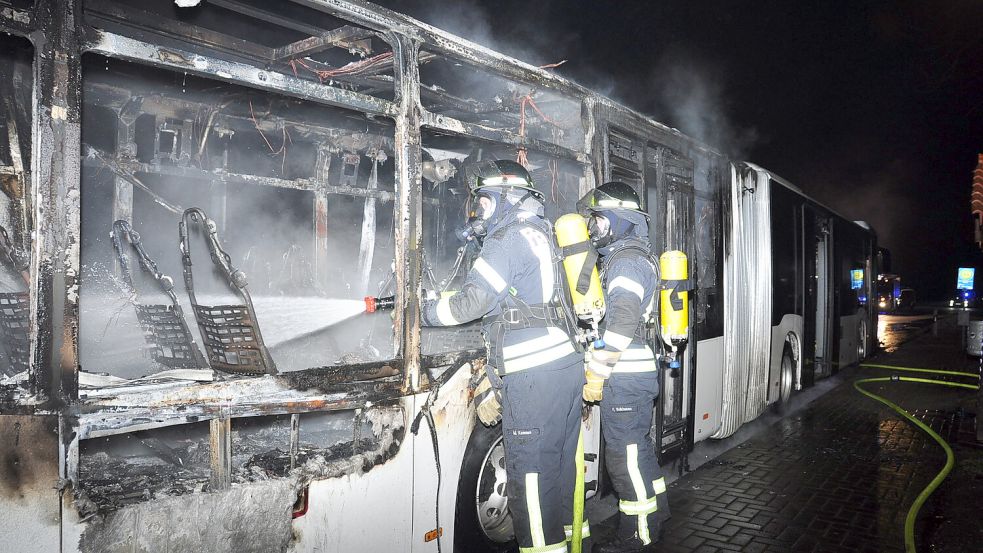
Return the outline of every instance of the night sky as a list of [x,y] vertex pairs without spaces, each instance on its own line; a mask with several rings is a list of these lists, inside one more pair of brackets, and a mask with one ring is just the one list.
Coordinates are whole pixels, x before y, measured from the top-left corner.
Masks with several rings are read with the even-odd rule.
[[554,71],[694,136],[735,157],[755,162],[793,182],[812,196],[850,218],[867,220],[878,232],[880,243],[892,251],[894,271],[923,298],[940,298],[954,290],[957,265],[983,266],[983,260],[973,242],[969,201],[972,173],[983,147],[983,2],[976,0],[853,2],[819,2],[807,9],[803,3],[782,1],[558,1],[500,0],[493,2],[422,0],[405,0],[380,3],[533,64],[569,61]]

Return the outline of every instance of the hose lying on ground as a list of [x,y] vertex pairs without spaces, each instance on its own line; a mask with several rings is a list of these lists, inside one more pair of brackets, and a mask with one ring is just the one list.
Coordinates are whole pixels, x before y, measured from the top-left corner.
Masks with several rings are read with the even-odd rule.
[[[938,385],[975,390],[979,390],[979,385],[922,378],[896,376],[864,378],[854,381],[854,387],[861,393],[891,408],[907,420],[925,432],[942,447],[946,454],[946,461],[944,467],[920,493],[910,508],[906,516],[904,528],[905,553],[915,553],[914,527],[918,513],[923,505],[949,474],[954,466],[954,454],[950,446],[942,437],[923,422],[916,418],[903,408],[885,398],[864,389],[861,385],[865,383],[899,381]],[[913,372],[930,373],[980,378],[977,374],[972,373],[869,364],[861,364],[860,367],[878,368]]]

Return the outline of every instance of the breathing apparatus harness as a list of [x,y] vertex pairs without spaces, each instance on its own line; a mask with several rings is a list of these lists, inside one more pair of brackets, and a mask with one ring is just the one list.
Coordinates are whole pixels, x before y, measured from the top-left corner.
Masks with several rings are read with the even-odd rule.
[[[616,259],[632,254],[642,257],[652,268],[656,276],[657,282],[662,283],[658,260],[650,250],[650,249],[637,244],[628,243],[616,249],[606,256],[601,271],[601,279],[605,290],[607,290],[608,282],[607,267],[611,266]],[[655,352],[657,343],[661,343],[658,326],[655,317],[655,308],[659,298],[658,290],[662,287],[657,284],[657,289],[653,294],[647,307],[648,316],[643,309],[643,320],[639,321],[633,337],[644,343],[648,343]]]
[[[491,235],[498,237],[514,224],[529,228],[541,233],[551,246],[551,260],[554,276],[554,294],[550,301],[545,303],[529,304],[518,297],[512,288],[499,305],[499,313],[484,318],[483,324],[486,328],[486,340],[488,345],[489,363],[500,375],[504,375],[503,337],[507,331],[534,328],[558,327],[565,331],[578,352],[584,352],[583,345],[576,337],[578,330],[572,307],[569,303],[566,281],[563,277],[562,258],[556,245],[552,238],[552,232],[547,221],[543,220],[545,229],[526,221],[519,221],[496,231]],[[516,204],[520,205],[525,198]]]

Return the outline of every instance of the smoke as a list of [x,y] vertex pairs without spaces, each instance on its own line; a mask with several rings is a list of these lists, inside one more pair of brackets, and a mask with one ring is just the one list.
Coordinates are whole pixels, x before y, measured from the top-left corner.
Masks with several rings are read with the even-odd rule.
[[649,89],[655,93],[656,99],[655,114],[659,120],[683,132],[736,159],[744,159],[761,138],[756,127],[738,125],[730,114],[737,109],[729,103],[726,87],[727,71],[709,62],[692,58],[685,53],[671,49],[663,54],[649,78]]

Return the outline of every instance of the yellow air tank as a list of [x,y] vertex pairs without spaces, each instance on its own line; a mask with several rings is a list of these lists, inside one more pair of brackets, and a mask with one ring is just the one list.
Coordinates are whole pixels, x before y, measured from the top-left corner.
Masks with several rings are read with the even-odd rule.
[[563,265],[572,298],[573,306],[576,316],[586,323],[596,325],[603,316],[605,307],[603,293],[599,275],[596,265],[596,254],[592,254],[586,221],[580,214],[566,214],[556,221],[554,227],[558,245],[563,252]]
[[664,342],[668,345],[674,347],[687,340],[688,336],[688,291],[686,291],[688,279],[688,261],[686,256],[682,251],[674,250],[661,254],[659,262],[663,288],[660,293],[660,316],[661,334]]

